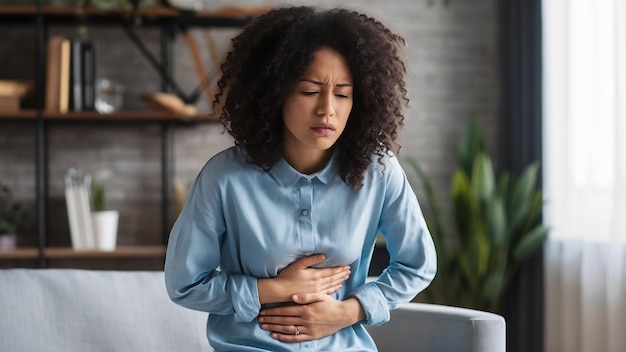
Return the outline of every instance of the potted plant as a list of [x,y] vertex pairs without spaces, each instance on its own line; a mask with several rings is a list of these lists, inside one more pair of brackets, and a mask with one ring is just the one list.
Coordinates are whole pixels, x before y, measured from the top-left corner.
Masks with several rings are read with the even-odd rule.
[[450,233],[439,205],[438,198],[429,179],[418,163],[412,159],[408,161],[421,180],[431,211],[427,214],[428,222],[438,255],[438,273],[430,287],[425,290],[424,297],[430,302],[485,310],[502,314],[506,296],[521,263],[537,251],[547,236],[549,230],[542,223],[543,195],[536,187],[538,164],[534,162],[525,168],[519,177],[503,171],[497,179],[490,159],[485,149],[485,144],[476,124],[473,120],[459,147],[459,166],[453,178],[451,190],[452,213],[450,217],[455,228],[454,233]]
[[106,209],[105,186],[99,183],[94,183],[91,188],[92,206],[93,208],[91,214],[95,247],[99,250],[111,251],[115,249],[116,245],[119,215],[119,211]]
[[17,241],[18,227],[23,216],[23,211],[20,204],[14,201],[12,193],[9,187],[1,183],[0,184],[0,250],[14,250],[17,246]]

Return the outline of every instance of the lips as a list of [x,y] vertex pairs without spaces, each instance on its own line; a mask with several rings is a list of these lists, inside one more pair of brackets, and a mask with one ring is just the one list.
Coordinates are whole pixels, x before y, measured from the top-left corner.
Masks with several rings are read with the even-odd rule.
[[314,126],[310,128],[318,134],[324,136],[328,136],[334,133],[335,129],[332,125],[328,125],[324,124],[325,125]]

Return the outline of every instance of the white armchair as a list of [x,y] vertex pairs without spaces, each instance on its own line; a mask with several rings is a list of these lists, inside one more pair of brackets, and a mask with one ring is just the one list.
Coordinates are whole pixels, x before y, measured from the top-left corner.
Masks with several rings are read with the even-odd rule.
[[382,326],[368,327],[368,330],[376,342],[380,352],[414,352],[418,351],[439,352],[504,352],[506,348],[506,331],[504,318],[497,314],[462,308],[420,303],[408,303],[391,312],[391,320]]

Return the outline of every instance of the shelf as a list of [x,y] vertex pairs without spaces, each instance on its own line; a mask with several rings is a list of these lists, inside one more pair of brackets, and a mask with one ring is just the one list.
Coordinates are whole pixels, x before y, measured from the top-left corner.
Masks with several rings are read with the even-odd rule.
[[17,248],[19,249],[12,250],[0,251],[0,260],[5,260],[38,259],[38,248]]
[[0,120],[8,119],[12,120],[25,119],[35,119],[37,115],[37,111],[35,110],[27,109],[29,110],[9,111],[0,111]]
[[[126,21],[130,18],[141,18],[141,25],[152,25],[175,24],[184,26],[205,27],[241,27],[253,17],[267,11],[271,7],[263,6],[254,7],[244,6],[228,6],[205,11],[190,11],[180,10],[168,7],[160,6],[136,10],[126,10],[118,8],[104,10],[94,7],[74,7],[68,6],[62,7],[44,6],[42,12],[45,22],[60,24],[74,24],[87,22],[91,25],[120,23],[120,21]],[[23,23],[34,20],[37,10],[37,6],[0,6],[0,24]]]
[[[49,247],[44,250],[44,257],[47,259],[95,259],[118,258],[156,258],[165,256],[166,248],[164,245],[155,245],[153,246],[122,246],[118,247],[113,251],[83,250],[77,250],[67,247]],[[34,259],[38,258],[38,248],[19,248],[14,250],[0,251],[0,260],[13,260]]]
[[[110,114],[103,114],[93,111],[85,111],[83,112],[73,112],[63,113],[43,112],[43,116],[44,120],[69,121],[161,121],[199,122],[218,122],[217,118],[206,115],[182,116],[168,112],[158,111],[122,111]],[[25,120],[38,118],[36,110],[21,110],[13,112],[0,111],[0,120]]]
[[49,247],[44,250],[44,257],[47,259],[87,259],[110,258],[140,258],[161,257],[165,255],[166,247],[161,245],[155,245],[153,246],[136,246],[118,247],[113,251],[83,250],[75,250],[71,248],[61,247]]
[[[26,247],[0,253],[0,259],[3,265],[12,265],[11,260],[22,260],[35,262],[41,268],[58,265],[67,259],[72,262],[62,266],[97,267],[103,261],[124,267],[127,260],[160,264],[165,257],[170,211],[174,152],[172,152],[173,133],[178,124],[217,123],[218,119],[208,115],[186,116],[170,112],[148,109],[101,114],[94,111],[69,112],[65,113],[45,111],[45,89],[47,64],[46,51],[51,27],[114,26],[123,31],[128,38],[157,71],[165,91],[173,91],[184,101],[191,101],[178,86],[172,76],[172,45],[177,34],[186,33],[191,27],[206,28],[226,28],[237,30],[247,24],[253,18],[272,8],[267,6],[225,6],[206,11],[186,11],[164,6],[159,6],[138,10],[125,10],[119,9],[101,10],[95,7],[63,6],[42,6],[43,1],[37,1],[37,5],[0,5],[0,31],[19,26],[32,29],[37,58],[34,70],[34,101],[27,106],[35,108],[12,111],[0,111],[0,131],[4,122],[31,124],[35,136],[35,180],[37,224],[37,242],[40,247]],[[45,247],[47,232],[48,187],[50,183],[48,132],[51,128],[64,128],[71,124],[92,124],[93,129],[102,124],[151,123],[159,124],[161,128],[161,221],[162,233],[160,239],[152,238],[153,245],[139,245],[147,242],[143,239],[137,245],[117,247],[114,251],[74,250],[70,247]],[[137,27],[158,31],[160,35],[160,57],[156,57],[136,32]]]
[[45,120],[63,120],[67,121],[76,120],[96,120],[105,121],[134,120],[151,121],[155,120],[164,121],[180,121],[213,122],[217,122],[218,120],[207,115],[183,116],[168,112],[158,111],[122,111],[110,114],[103,114],[93,111],[86,111],[82,112],[54,113],[44,111],[43,116]]

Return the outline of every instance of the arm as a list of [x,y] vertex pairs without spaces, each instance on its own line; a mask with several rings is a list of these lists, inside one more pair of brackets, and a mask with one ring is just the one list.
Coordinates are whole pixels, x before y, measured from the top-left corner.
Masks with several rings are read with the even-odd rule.
[[190,189],[188,197],[182,211],[172,229],[168,244],[165,266],[165,283],[170,298],[176,303],[188,308],[222,315],[235,313],[241,321],[251,320],[247,311],[257,312],[260,306],[256,294],[256,278],[228,273],[218,270],[221,260],[220,241],[226,230],[218,185],[211,180],[217,175],[210,174],[209,168],[205,166]]
[[349,267],[345,266],[321,269],[308,268],[326,259],[320,255],[300,259],[283,269],[277,278],[267,279],[258,279],[252,276],[228,273],[218,269],[221,263],[221,254],[220,243],[227,230],[222,209],[217,175],[206,175],[211,172],[205,167],[194,183],[184,207],[174,226],[169,240],[165,268],[165,279],[168,293],[173,301],[185,307],[217,314],[235,314],[236,321],[247,322],[256,318],[262,303],[288,301],[294,292],[315,292],[332,293],[338,290],[349,275]]
[[[342,328],[361,321],[369,325],[379,325],[389,320],[389,311],[401,303],[408,302],[418,293],[428,286],[434,277],[436,268],[436,256],[434,246],[415,196],[396,158],[391,158],[387,165],[385,196],[379,223],[379,230],[387,237],[387,247],[390,254],[390,264],[380,277],[355,289],[348,300],[339,303],[330,297],[323,299],[315,295],[303,295],[307,298],[300,301],[293,299],[297,303],[310,305],[303,309],[298,306],[274,308],[261,311],[261,316],[264,323],[261,328],[274,332],[273,337],[285,341],[300,341],[329,335]],[[294,325],[304,325],[302,330],[307,331],[311,327],[314,331],[310,335],[294,337]],[[360,267],[369,267],[369,263],[362,262]],[[318,310],[326,314],[317,314]]]
[[390,256],[390,264],[377,279],[359,287],[351,294],[361,302],[366,314],[365,325],[380,325],[389,320],[390,311],[402,303],[408,302],[429,285],[436,273],[436,254],[434,245],[417,200],[396,157],[390,157],[387,164],[385,197],[378,230],[386,237],[387,249]]

